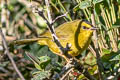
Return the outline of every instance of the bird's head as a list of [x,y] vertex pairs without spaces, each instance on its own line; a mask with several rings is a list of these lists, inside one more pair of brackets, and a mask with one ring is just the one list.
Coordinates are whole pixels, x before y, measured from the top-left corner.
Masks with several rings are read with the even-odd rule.
[[90,22],[83,20],[82,20],[80,24],[81,28],[81,31],[86,31],[84,32],[88,31],[86,32],[92,32],[97,29],[99,28],[94,27]]

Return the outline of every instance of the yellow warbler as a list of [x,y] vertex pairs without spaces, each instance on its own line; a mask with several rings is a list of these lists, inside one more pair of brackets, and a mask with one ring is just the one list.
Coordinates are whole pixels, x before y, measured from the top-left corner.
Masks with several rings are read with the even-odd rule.
[[[67,47],[66,46],[67,43],[71,44],[71,51],[68,51],[68,55],[69,54],[72,56],[77,56],[83,52],[89,45],[91,41],[91,37],[93,32],[96,28],[94,27],[88,22],[84,20],[73,20],[75,21],[67,22],[59,26],[55,29],[55,32],[63,47]],[[54,42],[52,38],[51,33],[48,31],[47,31],[38,38],[33,39],[29,39],[19,42],[21,41],[17,42],[14,42],[14,44],[21,44],[26,43],[33,42],[37,41],[39,43],[37,44],[43,45],[47,45],[51,51],[59,55],[60,55],[60,51],[61,52],[57,46]]]
[[[78,56],[80,54],[87,48],[91,41],[91,37],[93,32],[93,30],[97,29],[94,27],[88,22],[84,20],[74,20],[76,21],[67,22],[59,26],[55,29],[56,34],[59,39],[61,44],[62,44],[63,48],[64,46],[65,48],[67,43],[71,44],[71,51],[68,52],[68,54],[70,54],[72,56]],[[42,37],[43,35],[43,38],[40,38],[38,41],[39,44],[42,45],[47,45],[52,52],[56,53],[60,53],[60,51],[58,47],[56,45],[52,39],[51,33],[48,31],[46,32],[40,36]],[[44,38],[45,36],[47,38]]]

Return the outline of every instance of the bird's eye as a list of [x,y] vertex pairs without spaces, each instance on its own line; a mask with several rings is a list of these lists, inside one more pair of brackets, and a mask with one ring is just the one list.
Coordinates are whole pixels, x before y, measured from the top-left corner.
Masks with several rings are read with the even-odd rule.
[[85,26],[83,26],[83,29],[90,29]]

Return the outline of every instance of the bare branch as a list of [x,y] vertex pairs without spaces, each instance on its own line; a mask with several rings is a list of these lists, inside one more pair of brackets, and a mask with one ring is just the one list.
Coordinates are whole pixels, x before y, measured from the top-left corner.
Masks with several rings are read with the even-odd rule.
[[[100,80],[103,80],[104,78],[103,79],[104,75],[103,77],[102,72],[104,72],[104,70],[102,62],[100,56],[99,48],[98,44],[98,40],[97,31],[94,31],[93,35],[94,34],[93,36],[94,38],[93,44],[94,42],[95,48],[96,56],[98,68],[99,72]],[[92,11],[91,18],[93,26],[96,26],[95,20],[95,16],[94,11]]]
[[61,51],[61,54],[65,54],[63,55],[67,54],[66,59],[67,57],[68,59],[72,57],[66,53],[68,53],[69,49],[63,47],[58,39],[58,36],[57,38],[56,34],[54,30],[54,26],[50,23],[52,23],[52,21],[49,9],[49,4],[48,0],[45,0],[46,2],[47,9],[49,21],[47,20],[43,13],[43,11],[38,10],[38,14],[45,20],[46,20],[46,22],[48,26],[48,28],[51,33],[53,40]]
[[74,68],[69,69],[66,73],[67,74],[63,74],[65,75],[59,80],[64,80],[67,76]]
[[65,73],[67,75],[69,71],[70,70],[75,66],[71,64],[72,62],[73,61],[69,61],[62,69],[62,70],[59,74],[55,74],[52,79],[53,80],[54,80],[58,79],[63,80],[64,76],[65,78]]
[[65,17],[68,13],[67,11],[66,13],[62,15],[57,17],[53,20],[51,24],[55,23],[55,21],[62,17]]
[[21,80],[25,80],[23,76],[17,67],[14,60],[13,59],[9,52],[9,51],[6,40],[1,28],[0,29],[0,34],[2,38],[3,45],[5,49],[5,52],[10,60],[15,70],[21,79]]

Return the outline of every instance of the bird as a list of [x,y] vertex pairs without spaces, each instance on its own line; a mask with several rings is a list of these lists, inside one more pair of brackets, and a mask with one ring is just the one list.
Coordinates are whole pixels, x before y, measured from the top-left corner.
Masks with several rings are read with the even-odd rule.
[[[57,35],[58,39],[63,47],[65,48],[67,44],[68,44],[72,45],[70,47],[70,51],[68,51],[68,54],[72,56],[72,57],[79,56],[81,54],[82,54],[83,51],[87,49],[91,41],[91,38],[93,34],[93,31],[97,29],[96,27],[95,27],[89,22],[85,20],[72,20],[74,21],[66,22],[62,24],[56,28],[55,29],[56,37]],[[47,31],[40,35],[40,37],[33,39],[25,39],[27,40],[23,42],[24,43],[28,41],[29,42],[36,42],[41,45],[47,45],[52,52],[56,54],[61,56],[61,52],[61,51],[53,40],[52,36],[49,30],[47,30]],[[15,42],[19,44],[21,44],[19,43],[21,42]],[[63,54],[62,57],[64,57],[65,59],[65,57]],[[22,41],[21,43],[22,44]]]

